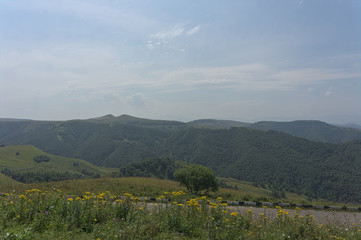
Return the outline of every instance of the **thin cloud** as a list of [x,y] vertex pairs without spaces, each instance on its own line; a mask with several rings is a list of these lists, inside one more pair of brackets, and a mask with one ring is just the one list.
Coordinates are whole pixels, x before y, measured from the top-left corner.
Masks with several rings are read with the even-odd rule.
[[193,35],[199,32],[200,30],[200,26],[196,26],[188,30],[186,26],[189,24],[177,24],[172,26],[171,26],[166,30],[160,31],[156,33],[151,35],[151,37],[157,39],[165,41],[171,39],[182,36],[186,35],[188,36]]
[[193,28],[189,30],[188,30],[186,34],[188,35],[192,35],[198,33],[200,30],[200,26],[197,26]]
[[176,25],[172,26],[168,29],[164,31],[161,31],[151,36],[154,38],[156,38],[162,40],[166,40],[177,37],[183,34],[184,32],[184,26],[180,25]]

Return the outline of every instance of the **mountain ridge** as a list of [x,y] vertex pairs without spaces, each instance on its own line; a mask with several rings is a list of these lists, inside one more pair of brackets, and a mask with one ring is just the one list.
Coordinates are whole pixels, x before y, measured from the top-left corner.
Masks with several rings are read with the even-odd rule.
[[[361,139],[339,144],[314,141],[273,130],[263,130],[247,127],[213,128],[198,127],[175,121],[170,121],[134,119],[130,116],[123,116],[117,121],[103,122],[104,118],[99,121],[89,120],[75,120],[59,122],[39,122],[35,121],[23,122],[0,121],[0,145],[19,145],[30,144],[49,153],[74,158],[83,159],[98,166],[121,167],[133,162],[139,162],[145,159],[154,158],[166,158],[204,165],[213,169],[218,175],[263,184],[270,184],[273,188],[296,191],[314,197],[320,197],[331,200],[361,202]],[[313,126],[326,126],[326,133],[329,125],[325,123],[308,121]],[[295,122],[299,126],[304,127],[305,121]],[[116,120],[117,117],[108,116],[104,119]],[[285,128],[295,123],[286,123]],[[275,124],[267,121],[267,124]]]

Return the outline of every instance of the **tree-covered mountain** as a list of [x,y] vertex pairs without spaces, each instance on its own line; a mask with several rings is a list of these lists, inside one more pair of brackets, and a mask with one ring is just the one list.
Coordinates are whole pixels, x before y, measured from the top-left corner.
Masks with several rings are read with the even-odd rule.
[[338,126],[329,124],[324,122],[311,120],[302,120],[287,122],[261,121],[254,123],[246,123],[242,122],[225,120],[205,119],[201,119],[199,120],[192,121],[188,123],[188,124],[194,127],[205,128],[218,129],[223,128],[227,129],[233,127],[244,127],[257,129],[262,130],[272,130],[287,133],[297,137],[299,137],[314,141],[328,142],[333,143],[342,143],[361,139],[361,129],[357,129],[357,125],[352,125]]
[[[311,141],[274,130],[267,131],[249,128],[234,127],[228,128],[205,128],[175,121],[163,121],[140,119],[125,115],[118,117],[108,115],[97,119],[62,121],[53,122],[43,121],[0,121],[0,144],[11,145],[31,144],[49,153],[70,157],[83,159],[99,166],[121,167],[150,158],[166,158],[200,164],[209,167],[219,175],[271,186],[280,190],[293,191],[332,200],[361,202],[361,140],[340,144],[334,144]],[[326,125],[320,122],[303,124],[303,122],[285,128],[302,128],[311,124],[321,127]],[[317,131],[326,133],[328,128]]]
[[314,142],[299,138],[286,134],[274,131],[261,131],[253,129],[239,128],[233,128],[226,130],[189,129],[175,133],[168,141],[168,148],[172,158],[178,159],[207,166],[214,170],[220,176],[225,176],[247,181],[270,185],[280,190],[293,191],[306,194],[313,197],[319,197],[339,201],[361,201],[361,141],[342,144],[334,144]]
[[341,143],[361,139],[361,130],[356,129],[352,128],[341,127],[333,125],[328,124],[320,121],[301,121],[283,122],[279,122],[264,121],[260,122],[256,122],[248,127],[263,130],[273,130],[283,132],[299,137],[314,141],[328,142],[335,143]]
[[194,127],[205,128],[210,128],[214,129],[225,128],[227,129],[233,127],[248,127],[252,125],[251,123],[239,122],[240,121],[225,120],[205,119],[198,119],[200,120],[195,120],[187,123],[190,125]]

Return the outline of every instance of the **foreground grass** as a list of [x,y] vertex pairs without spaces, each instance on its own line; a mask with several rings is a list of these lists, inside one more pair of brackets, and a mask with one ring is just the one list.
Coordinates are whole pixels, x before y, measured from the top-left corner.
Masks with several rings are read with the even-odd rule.
[[227,210],[226,205],[219,203],[221,199],[216,202],[209,201],[206,197],[194,198],[183,203],[184,192],[180,191],[174,192],[164,192],[160,198],[171,198],[171,204],[147,204],[130,194],[124,193],[125,198],[109,192],[97,193],[86,192],[79,196],[67,195],[60,190],[44,191],[36,189],[26,191],[21,196],[10,193],[0,193],[0,239],[7,239],[135,239],[285,239],[360,239],[361,231],[357,226],[352,227],[329,225],[322,225],[315,223],[312,217],[291,216],[284,210],[278,209],[277,217],[272,220],[263,215],[256,216],[250,211],[246,214],[241,214]]

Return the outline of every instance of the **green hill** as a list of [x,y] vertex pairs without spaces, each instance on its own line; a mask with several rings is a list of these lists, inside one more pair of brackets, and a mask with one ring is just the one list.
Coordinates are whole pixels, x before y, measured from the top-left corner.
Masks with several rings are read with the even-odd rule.
[[187,123],[190,125],[194,127],[207,128],[215,129],[224,128],[229,129],[227,128],[236,127],[248,127],[252,124],[250,123],[239,122],[237,121],[225,120],[205,119],[198,119],[200,120],[195,120]]
[[0,174],[0,188],[11,186],[21,185],[22,183],[19,182],[1,173]]
[[[20,146],[8,146],[0,147],[0,169],[3,174],[1,176],[8,175],[15,179],[19,180],[23,179],[25,182],[29,182],[29,178],[36,181],[34,176],[38,176],[38,181],[41,176],[51,174],[65,177],[58,174],[66,174],[70,178],[78,178],[110,175],[114,169],[98,167],[84,160],[59,156],[47,153],[31,145],[22,145]],[[46,156],[48,161],[40,162],[33,161],[38,156]],[[7,179],[3,178],[4,182]]]
[[[83,120],[74,120],[61,122],[23,121],[0,121],[0,144],[11,145],[30,144],[49,153],[79,159],[83,159],[98,166],[117,167],[123,167],[129,164],[151,158],[166,158],[200,164],[210,167],[220,176],[231,177],[241,180],[269,186],[280,191],[292,191],[306,194],[311,197],[316,197],[339,201],[350,201],[361,202],[361,141],[357,141],[339,144],[316,142],[296,137],[277,131],[268,131],[241,127],[209,129],[190,126],[179,122],[141,119],[123,115],[119,117],[105,116],[97,119]],[[300,122],[292,123],[290,128],[296,128],[305,129],[305,126],[326,126],[324,132],[329,131],[329,125],[319,122]],[[51,166],[51,162],[42,164],[50,171],[62,168]],[[20,153],[18,157],[12,151],[11,158],[16,166],[16,159],[27,153]],[[80,173],[75,169],[70,168],[69,173]],[[24,166],[31,170],[32,166],[27,162]],[[337,137],[339,128],[336,128]],[[89,171],[95,172],[92,167]],[[38,164],[31,160],[33,164]]]
[[312,197],[318,197],[338,201],[361,201],[361,141],[344,144],[330,144],[313,142],[275,131],[261,131],[253,129],[239,128],[232,128],[228,130],[191,129],[176,132],[169,140],[167,147],[172,158],[203,165],[210,167],[220,176],[231,177],[241,180],[259,183],[281,190],[292,191],[306,194]]
[[263,130],[271,130],[283,132],[299,137],[314,141],[328,142],[335,143],[340,143],[352,141],[361,139],[361,130],[350,128],[340,127],[332,125],[319,121],[302,121],[282,122],[278,122],[265,121],[261,122],[258,122],[251,125],[248,127]]

